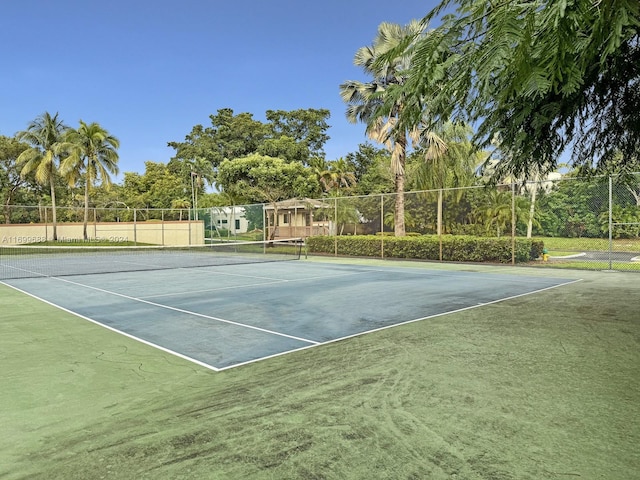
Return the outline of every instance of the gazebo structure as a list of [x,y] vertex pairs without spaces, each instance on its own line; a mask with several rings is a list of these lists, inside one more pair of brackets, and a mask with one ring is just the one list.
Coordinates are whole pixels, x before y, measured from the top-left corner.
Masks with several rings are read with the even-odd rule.
[[305,238],[312,236],[333,234],[334,224],[328,217],[331,211],[331,205],[319,200],[303,198],[301,199],[290,199],[265,205],[264,210],[266,234],[266,238],[271,239],[298,238]]

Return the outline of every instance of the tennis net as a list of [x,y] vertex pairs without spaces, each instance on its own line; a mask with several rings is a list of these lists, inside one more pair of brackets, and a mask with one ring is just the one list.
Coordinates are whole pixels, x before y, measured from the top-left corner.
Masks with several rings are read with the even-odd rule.
[[23,278],[48,277],[138,271],[202,267],[293,260],[300,259],[302,239],[288,239],[284,240],[249,242],[230,242],[204,245],[176,246],[40,246],[34,245],[0,246],[0,280]]

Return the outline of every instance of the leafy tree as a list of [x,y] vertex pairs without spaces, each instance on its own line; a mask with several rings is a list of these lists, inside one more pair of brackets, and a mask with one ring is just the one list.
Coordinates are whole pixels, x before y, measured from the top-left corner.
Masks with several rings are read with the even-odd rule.
[[323,148],[329,137],[326,133],[329,127],[327,120],[330,116],[330,111],[326,109],[299,109],[293,111],[271,110],[267,110],[266,117],[269,122],[272,133],[272,138],[277,139],[283,137],[287,137],[304,146],[304,150],[307,154],[307,158],[297,158],[305,164],[310,157],[324,157],[324,153]]
[[145,164],[145,172],[143,175],[133,172],[125,172],[124,176],[123,193],[125,203],[131,207],[150,209],[163,208],[165,209],[172,208],[172,201],[184,198],[189,196],[191,192],[185,186],[183,179],[171,172],[167,165],[160,162],[155,162],[147,161]]
[[27,179],[20,175],[20,169],[17,163],[17,159],[29,146],[12,138],[0,135],[0,194],[3,206],[5,224],[11,223],[10,212],[10,208],[22,187],[27,183]]
[[213,185],[215,182],[215,172],[211,163],[202,157],[197,157],[185,160],[181,160],[174,157],[168,162],[167,167],[170,173],[178,177],[183,181],[185,189],[188,190],[191,188],[192,180],[195,178],[199,188],[204,189],[205,185]]
[[203,171],[203,176],[210,183],[215,180],[215,172],[223,160],[241,158],[255,153],[306,164],[312,156],[323,156],[322,147],[329,137],[325,133],[328,128],[326,120],[329,116],[329,110],[314,110],[276,111],[270,110],[265,113],[269,123],[263,123],[254,119],[251,113],[243,113],[235,115],[232,109],[225,108],[210,116],[211,126],[196,125],[182,142],[169,142],[168,145],[177,151],[170,163],[173,169],[182,162],[204,161],[210,165],[209,169],[197,168]]
[[[382,22],[378,29],[378,34],[371,46],[363,47],[356,52],[354,63],[363,69],[365,73],[373,77],[372,81],[365,83],[358,81],[347,81],[340,86],[341,97],[348,106],[346,113],[347,119],[354,123],[359,121],[365,123],[367,134],[373,139],[386,145],[391,154],[391,170],[393,174],[396,194],[394,228],[396,236],[405,236],[404,211],[405,167],[407,144],[407,129],[412,130],[413,126],[401,125],[400,120],[404,114],[405,100],[403,96],[396,96],[392,102],[388,100],[386,92],[390,87],[403,85],[411,63],[410,50],[402,51],[398,47],[410,41],[421,32],[422,26],[417,22],[412,22],[405,26]],[[384,100],[390,108],[381,114],[380,106]]]
[[361,195],[367,195],[377,193],[390,193],[394,191],[394,177],[391,171],[391,160],[389,152],[384,149],[377,148],[368,143],[359,145],[358,152],[347,154],[345,158],[348,166],[348,170],[354,173],[355,181],[354,193]]
[[[274,209],[274,227],[278,214],[278,207],[277,202],[290,198],[307,196],[318,190],[317,180],[310,169],[297,162],[289,163],[281,159],[254,154],[246,157],[223,161],[219,166],[218,177],[218,183],[225,191],[247,203],[269,203]],[[271,232],[271,238],[275,237],[275,227]]]
[[[394,112],[398,101],[410,98],[414,101],[406,103],[401,120],[404,127],[414,125],[424,117],[425,103],[434,124],[451,119],[461,119],[478,124],[477,142],[488,147],[494,134],[499,132],[503,140],[503,148],[511,150],[511,161],[503,166],[521,178],[535,164],[542,173],[555,168],[562,152],[573,145],[572,160],[575,164],[595,162],[619,149],[627,160],[640,150],[640,91],[637,87],[640,76],[640,3],[636,0],[599,1],[587,0],[544,0],[488,2],[484,0],[444,0],[423,19],[425,25],[446,10],[456,8],[455,13],[442,17],[442,26],[408,41],[400,48],[413,54],[413,66],[402,85],[396,85],[386,93],[384,112]],[[397,50],[378,60],[379,65],[399,55]]]
[[359,183],[362,178],[373,164],[375,163],[375,159],[377,155],[386,153],[386,150],[378,148],[369,143],[359,144],[357,152],[348,153],[344,158],[349,166],[349,170],[353,172],[357,183]]
[[56,183],[58,172],[59,156],[61,152],[61,144],[63,133],[68,128],[58,116],[58,112],[52,117],[50,113],[46,112],[30,122],[26,130],[18,132],[16,136],[16,140],[25,142],[32,147],[21,153],[17,159],[17,163],[21,166],[21,176],[26,177],[30,172],[35,172],[35,179],[38,184],[48,186],[50,190],[52,209],[52,230],[53,241],[57,240]]
[[637,154],[629,158],[624,158],[621,152],[617,151],[611,156],[605,159],[599,166],[599,168],[591,171],[582,170],[581,173],[612,176],[613,180],[616,185],[622,185],[632,196],[635,202],[635,207],[640,207],[640,156]]
[[563,181],[558,183],[550,192],[542,192],[537,202],[538,206],[540,227],[538,232],[546,236],[575,238],[580,237],[597,237],[601,236],[602,223],[599,219],[603,212],[608,212],[608,185],[606,181],[588,181],[584,179],[572,177],[572,172]]
[[256,153],[260,155],[269,156],[276,158],[281,158],[289,162],[297,161],[304,164],[309,164],[310,153],[308,148],[305,143],[297,142],[294,138],[283,135],[276,138],[268,138],[257,148]]
[[63,147],[69,151],[68,156],[62,160],[60,169],[62,174],[67,177],[72,185],[81,177],[84,183],[84,207],[83,232],[84,240],[88,239],[87,225],[88,221],[90,194],[93,187],[96,182],[108,188],[112,183],[110,175],[115,175],[119,172],[117,164],[119,159],[117,151],[120,145],[119,140],[95,122],[88,124],[80,120],[78,129],[70,129],[65,132]]
[[169,142],[168,145],[176,150],[175,160],[190,161],[200,158],[204,159],[211,164],[212,168],[217,168],[223,160],[242,157],[255,152],[260,144],[266,139],[269,132],[268,126],[254,119],[250,113],[242,113],[235,116],[232,109],[227,108],[218,110],[216,115],[210,115],[211,127],[206,127],[199,125],[194,126],[192,130],[185,138],[184,142]]

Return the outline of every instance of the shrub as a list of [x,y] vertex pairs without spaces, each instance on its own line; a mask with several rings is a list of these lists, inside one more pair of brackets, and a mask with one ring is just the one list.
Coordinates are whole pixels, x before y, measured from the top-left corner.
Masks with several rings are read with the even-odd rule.
[[[310,237],[306,239],[309,253],[335,254],[348,256],[365,257],[377,257],[434,260],[440,260],[440,237],[433,235],[396,237],[371,236],[324,236]],[[512,259],[512,241],[510,237],[496,238],[446,235],[442,237],[442,261],[471,262],[491,262],[510,263]],[[515,242],[515,262],[526,262],[537,258],[542,254],[543,242],[519,238]]]

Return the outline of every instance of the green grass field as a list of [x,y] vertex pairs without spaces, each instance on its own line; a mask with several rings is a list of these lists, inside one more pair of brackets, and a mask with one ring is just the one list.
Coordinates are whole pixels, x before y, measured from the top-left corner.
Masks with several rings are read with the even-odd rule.
[[531,295],[374,333],[216,373],[131,340],[0,285],[0,353],[2,360],[0,399],[0,479],[32,479],[468,479],[473,480],[540,479],[634,479],[640,471],[640,289],[637,274],[572,271],[501,266],[419,264],[414,262],[393,262],[416,268],[475,270],[582,278],[580,282]]
[[[575,252],[586,251],[609,251],[609,240],[605,238],[575,238],[553,237],[535,237],[534,240],[543,241],[546,248],[552,250],[564,251],[566,250]],[[631,239],[616,239],[612,240],[612,247],[613,251],[622,252],[640,252],[640,239],[635,238]]]

